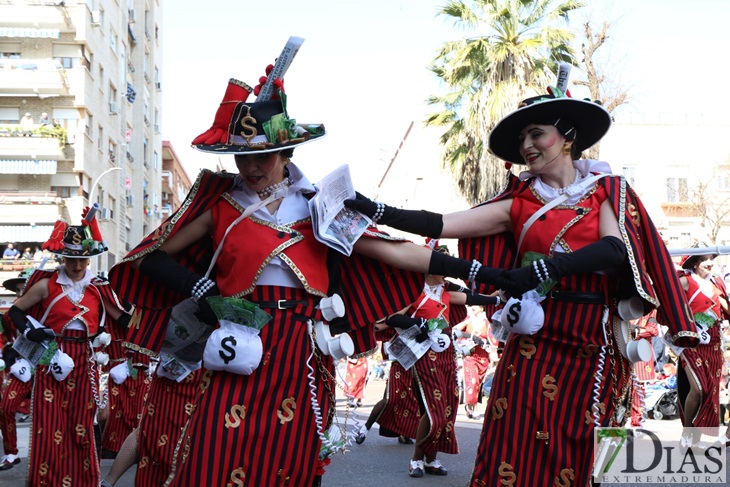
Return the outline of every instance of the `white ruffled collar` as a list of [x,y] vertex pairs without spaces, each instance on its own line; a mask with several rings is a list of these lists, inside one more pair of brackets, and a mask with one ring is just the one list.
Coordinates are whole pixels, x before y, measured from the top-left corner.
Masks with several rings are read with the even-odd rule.
[[[605,161],[587,160],[577,160],[573,161],[573,165],[580,176],[569,187],[578,184],[585,178],[592,174],[612,174],[611,166]],[[552,187],[546,184],[541,180],[540,175],[536,175],[528,171],[524,171],[519,174],[519,180],[526,180],[533,179],[533,187],[540,196],[547,201],[551,201],[561,195],[558,189]],[[582,191],[569,197],[564,204],[575,204],[587,193],[592,189],[592,185],[590,188],[586,188]]]
[[82,279],[75,282],[67,275],[64,264],[58,267],[59,271],[59,275],[57,279],[57,283],[64,286],[72,286],[77,289],[82,289],[88,286],[91,282],[94,276],[92,272],[87,268],[85,273]]

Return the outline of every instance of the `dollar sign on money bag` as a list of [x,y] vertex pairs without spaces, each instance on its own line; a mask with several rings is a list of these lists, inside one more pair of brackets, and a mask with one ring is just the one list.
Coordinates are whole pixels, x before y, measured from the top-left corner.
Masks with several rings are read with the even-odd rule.
[[518,321],[519,321],[522,308],[522,304],[521,301],[516,301],[510,306],[507,317],[508,322],[513,328]]
[[[221,340],[220,345],[221,349],[223,349],[219,351],[220,358],[221,357],[226,365],[232,360],[235,359],[236,353],[234,348],[237,344],[236,340],[233,336],[229,335]],[[225,349],[227,353],[223,353]]]
[[62,373],[62,369],[60,365],[56,362],[54,362],[51,366],[54,374],[59,375],[63,374]]

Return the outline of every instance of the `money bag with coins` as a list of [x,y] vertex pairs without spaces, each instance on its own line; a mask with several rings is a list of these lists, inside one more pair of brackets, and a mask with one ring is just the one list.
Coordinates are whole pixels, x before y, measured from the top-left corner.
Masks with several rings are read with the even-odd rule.
[[203,356],[203,365],[210,370],[222,370],[242,375],[250,375],[259,365],[263,355],[263,346],[259,333],[264,326],[272,317],[255,304],[243,299],[216,296],[207,298],[211,308],[218,318],[220,327],[211,334],[206,344]]

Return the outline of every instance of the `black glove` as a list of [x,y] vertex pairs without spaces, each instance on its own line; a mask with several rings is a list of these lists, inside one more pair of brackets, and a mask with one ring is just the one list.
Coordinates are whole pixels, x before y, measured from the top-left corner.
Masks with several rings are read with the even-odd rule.
[[194,313],[197,318],[202,322],[210,326],[215,326],[218,322],[218,318],[216,314],[215,314],[206,298],[220,294],[215,286],[199,300],[198,299],[199,310]]
[[120,327],[121,329],[126,330],[128,327],[131,319],[131,315],[123,312],[117,319],[116,322]]
[[479,346],[483,346],[485,342],[481,337],[477,336],[473,336],[472,339],[475,344]]
[[465,332],[458,330],[453,330],[453,337],[456,338],[465,338],[469,336],[469,334]]
[[18,352],[14,349],[12,343],[9,343],[3,348],[2,357],[5,362],[6,369],[9,369],[16,361],[20,356]]
[[365,215],[374,220],[375,223],[380,223],[406,232],[433,238],[439,238],[442,232],[443,226],[443,219],[441,214],[431,212],[424,210],[408,210],[398,209],[387,205],[383,205],[383,212],[376,221],[375,218],[378,207],[378,203],[373,201],[359,193],[356,193],[356,198],[345,200],[344,205]]
[[[558,281],[563,277],[568,275],[593,272],[616,267],[623,263],[627,254],[625,243],[616,237],[608,236],[594,243],[577,250],[569,254],[561,254],[551,259],[543,260],[548,271],[548,278]],[[477,282],[491,284],[515,296],[537,287],[540,281],[532,265],[512,270],[480,267],[475,277]],[[434,252],[431,257],[429,268],[429,273],[438,275],[469,279],[472,266],[472,261],[451,257],[445,254]],[[544,270],[540,264],[540,272],[544,275]]]
[[466,302],[465,304],[470,306],[475,305],[483,306],[484,305],[489,305],[500,304],[500,299],[495,296],[489,296],[477,293],[465,292],[466,296]]
[[14,305],[8,310],[8,314],[12,322],[16,328],[21,334],[25,332],[26,328],[28,327],[27,322],[27,313]]
[[428,327],[426,324],[426,320],[422,318],[411,318],[411,317],[399,314],[396,314],[389,317],[385,320],[385,324],[391,327],[395,327],[403,329],[407,329],[413,326],[419,326],[419,334],[415,337],[417,342],[422,342],[428,339]]
[[46,330],[49,329],[39,328],[28,329],[24,334],[27,339],[39,343],[49,339],[52,337]]

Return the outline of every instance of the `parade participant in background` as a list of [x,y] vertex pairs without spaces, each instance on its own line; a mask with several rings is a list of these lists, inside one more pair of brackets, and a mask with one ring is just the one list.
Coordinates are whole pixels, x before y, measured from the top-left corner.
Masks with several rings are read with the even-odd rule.
[[722,348],[721,323],[728,315],[728,298],[724,282],[712,273],[715,255],[695,255],[684,258],[679,278],[698,329],[702,330],[703,339],[697,348],[684,350],[679,357],[677,380],[681,418],[684,426],[698,428],[691,434],[685,430],[680,443],[685,447],[698,443],[704,427],[707,434],[716,435],[719,424],[719,384],[724,360]]
[[482,384],[490,363],[489,356],[488,331],[489,324],[486,315],[481,306],[470,306],[468,318],[454,327],[454,336],[459,337],[465,337],[474,344],[469,346],[469,352],[463,357],[464,377],[464,403],[467,416],[471,419],[478,419],[476,412],[476,405],[479,401]]
[[[645,382],[653,382],[656,378],[654,348],[652,345],[651,352],[651,358],[647,361],[641,361],[634,364],[636,379],[634,385],[632,401],[631,422],[631,426],[636,427],[641,426],[646,413],[643,402],[646,392]],[[650,341],[659,334],[659,327],[656,317],[656,310],[651,311],[636,322],[635,339],[646,339]]]
[[[335,382],[331,357],[314,345],[307,324],[322,319],[321,299],[337,293],[344,299],[347,325],[333,327],[332,336],[349,328],[356,354],[375,348],[372,323],[409,305],[419,294],[433,251],[368,230],[355,244],[353,255],[345,257],[314,239],[308,202],[316,190],[292,159],[294,147],[323,138],[323,125],[299,125],[288,115],[282,81],[277,84],[278,99],[247,101],[251,87],[232,79],[211,129],[193,141],[197,149],[214,154],[234,154],[239,174],[202,172],[181,208],[110,270],[110,280],[122,298],[134,304],[140,316],[140,327],[130,328],[129,343],[152,352],[160,351],[172,308],[192,295],[200,308],[199,316],[214,327],[218,320],[210,303],[230,303],[250,313],[271,318],[259,324],[250,342],[256,353],[245,350],[233,333],[244,333],[246,328],[227,320],[207,342],[205,367],[211,369],[208,357],[219,361],[185,430],[174,461],[171,485],[221,485],[244,481],[249,485],[319,485],[330,452],[339,448],[325,435],[337,436],[337,423],[333,431]],[[348,340],[337,336],[329,347],[337,347]],[[225,454],[211,450],[211,445],[226,445]],[[230,369],[244,359],[252,361],[244,368]],[[213,300],[208,297],[220,294],[226,298]],[[400,292],[389,292],[394,285]],[[398,270],[396,266],[418,273]]]
[[[406,231],[434,237],[459,238],[460,257],[475,260],[471,267],[444,255],[440,266],[432,261],[431,272],[491,283],[489,287],[477,286],[484,294],[500,288],[516,299],[505,304],[503,324],[511,330],[495,373],[470,487],[511,485],[552,486],[567,477],[582,487],[590,481],[594,426],[623,425],[630,395],[629,364],[625,363],[611,329],[619,299],[638,296],[647,311],[657,306],[659,321],[669,326],[668,341],[679,346],[695,346],[699,338],[686,308],[686,299],[673,270],[671,258],[642,203],[622,176],[612,176],[608,163],[580,159],[580,153],[600,140],[611,124],[610,115],[598,104],[565,96],[565,84],[549,94],[524,100],[519,109],[499,121],[489,136],[489,150],[503,160],[528,166],[518,177],[509,174],[506,188],[492,200],[469,210],[444,215],[397,209],[360,198],[345,203],[369,215],[379,212],[379,222]],[[539,318],[538,305],[545,319],[530,321],[520,309],[530,307]],[[524,447],[511,449],[497,447],[507,439],[519,442]]]
[[[52,271],[36,270],[29,279],[23,294],[8,311],[12,323],[27,341],[43,344],[47,349],[34,373],[28,478],[28,485],[97,485],[99,481],[99,463],[93,435],[94,417],[97,407],[103,403],[98,387],[99,381],[98,370],[92,356],[90,341],[104,325],[104,319],[112,319],[124,324],[130,320],[108,283],[95,277],[88,268],[91,256],[98,255],[106,250],[94,220],[88,225],[71,226],[62,221],[57,221],[50,239],[43,246],[62,257],[62,265]],[[42,326],[36,326],[31,318]]]
[[[25,370],[14,365],[19,357],[17,352],[11,347],[15,339],[16,331],[7,313],[2,316],[0,324],[2,328],[2,358],[5,363],[5,370],[9,372],[0,392],[0,434],[2,435],[4,456],[0,459],[0,471],[12,468],[21,461],[18,455],[16,421],[16,413],[24,414],[26,418],[30,411],[32,383],[29,363]],[[2,282],[4,287],[20,296],[27,280],[34,270],[30,268],[29,272],[24,271],[20,273],[19,277],[9,279]]]
[[364,398],[364,392],[367,381],[368,373],[368,360],[366,356],[348,357],[346,369],[346,383],[347,387],[346,392],[350,407],[360,407]]

